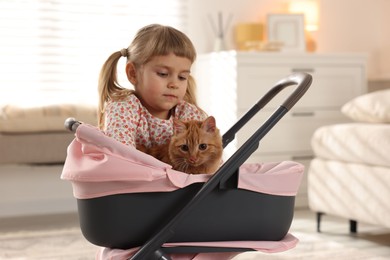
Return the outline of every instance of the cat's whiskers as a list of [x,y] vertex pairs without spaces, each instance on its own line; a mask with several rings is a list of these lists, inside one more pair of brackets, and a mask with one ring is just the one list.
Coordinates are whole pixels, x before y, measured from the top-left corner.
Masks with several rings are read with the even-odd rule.
[[184,172],[188,171],[188,166],[189,166],[185,159],[186,158],[178,158],[180,157],[176,158],[172,161],[172,165],[174,165],[176,169]]

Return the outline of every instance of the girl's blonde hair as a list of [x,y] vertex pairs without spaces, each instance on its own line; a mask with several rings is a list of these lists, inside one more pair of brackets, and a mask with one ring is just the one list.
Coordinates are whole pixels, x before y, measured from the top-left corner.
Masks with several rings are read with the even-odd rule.
[[[123,56],[127,56],[127,62],[132,62],[137,69],[151,60],[154,56],[167,55],[173,52],[176,56],[188,58],[193,63],[196,58],[196,51],[190,39],[183,33],[173,27],[160,25],[156,24],[152,24],[144,27],[139,30],[130,46],[126,49],[112,53],[102,67],[99,77],[98,90],[99,94],[98,117],[99,128],[103,129],[104,125],[105,104],[111,100],[119,100],[124,97],[134,93],[134,91],[120,86],[117,79],[117,64],[119,59]],[[195,89],[196,87],[195,80],[190,76],[188,80],[188,85],[184,100],[197,106],[196,101]]]

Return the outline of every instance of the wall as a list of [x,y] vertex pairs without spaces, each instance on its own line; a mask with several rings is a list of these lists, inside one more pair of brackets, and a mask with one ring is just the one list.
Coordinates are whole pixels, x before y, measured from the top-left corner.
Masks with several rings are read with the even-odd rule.
[[[386,0],[319,0],[320,8],[320,14],[319,29],[313,36],[317,43],[317,52],[362,52],[368,54],[368,79],[373,80],[390,80],[390,29],[385,25],[390,23],[390,17],[387,13],[390,9],[390,1]],[[215,22],[217,12],[222,11],[225,17],[232,13],[233,17],[230,29],[227,34],[226,47],[230,49],[234,48],[233,37],[233,26],[238,22],[266,22],[267,13],[284,13],[287,9],[288,0],[215,0],[211,1],[201,0],[190,0],[189,35],[193,41],[199,53],[208,52],[212,50],[213,43],[215,38],[208,19],[211,14]]]
[[390,24],[390,16],[384,12],[390,11],[390,1],[384,0],[337,0],[322,0],[320,6],[321,13],[320,24],[320,29],[317,33],[318,51],[323,52],[349,51],[354,52],[368,52],[369,58],[368,75],[369,79],[378,79],[385,78],[390,79],[390,31],[385,24]]

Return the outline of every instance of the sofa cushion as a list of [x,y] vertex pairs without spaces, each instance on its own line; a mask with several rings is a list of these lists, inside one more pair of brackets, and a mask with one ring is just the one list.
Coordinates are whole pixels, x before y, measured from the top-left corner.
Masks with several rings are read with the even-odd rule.
[[381,90],[373,92],[363,95],[357,97],[353,99],[349,102],[344,105],[341,110],[344,114],[353,120],[360,122],[377,123],[390,123],[390,89]]
[[73,104],[71,103],[55,104],[46,103],[48,104],[31,105],[27,106],[22,104],[8,104],[0,105],[0,133],[21,133],[44,132],[54,132],[58,131],[65,132],[64,124],[65,120],[70,117],[74,117],[78,120],[89,124],[96,125],[97,121],[97,110],[96,106],[85,104]]
[[62,163],[65,161],[67,148],[68,146],[74,138],[74,134],[70,132],[46,132],[44,133],[36,133],[10,134],[0,133],[0,164],[45,164]]
[[316,157],[332,160],[370,165],[390,167],[390,124],[378,124],[358,123],[350,123],[331,125],[318,128],[313,135],[311,140],[311,144]]

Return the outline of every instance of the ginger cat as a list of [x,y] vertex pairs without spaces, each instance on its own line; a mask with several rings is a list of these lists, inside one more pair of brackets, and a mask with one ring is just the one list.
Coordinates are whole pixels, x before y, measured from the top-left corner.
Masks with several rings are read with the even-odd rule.
[[166,144],[153,146],[148,148],[142,145],[137,145],[137,149],[138,149],[168,164],[172,165],[173,169],[191,174],[208,174],[215,173],[222,161],[222,152],[223,154],[222,139],[219,130],[216,126],[216,122],[214,117],[211,116],[203,121],[198,121],[194,120],[185,122],[180,120],[174,119],[174,132],[170,141]]

